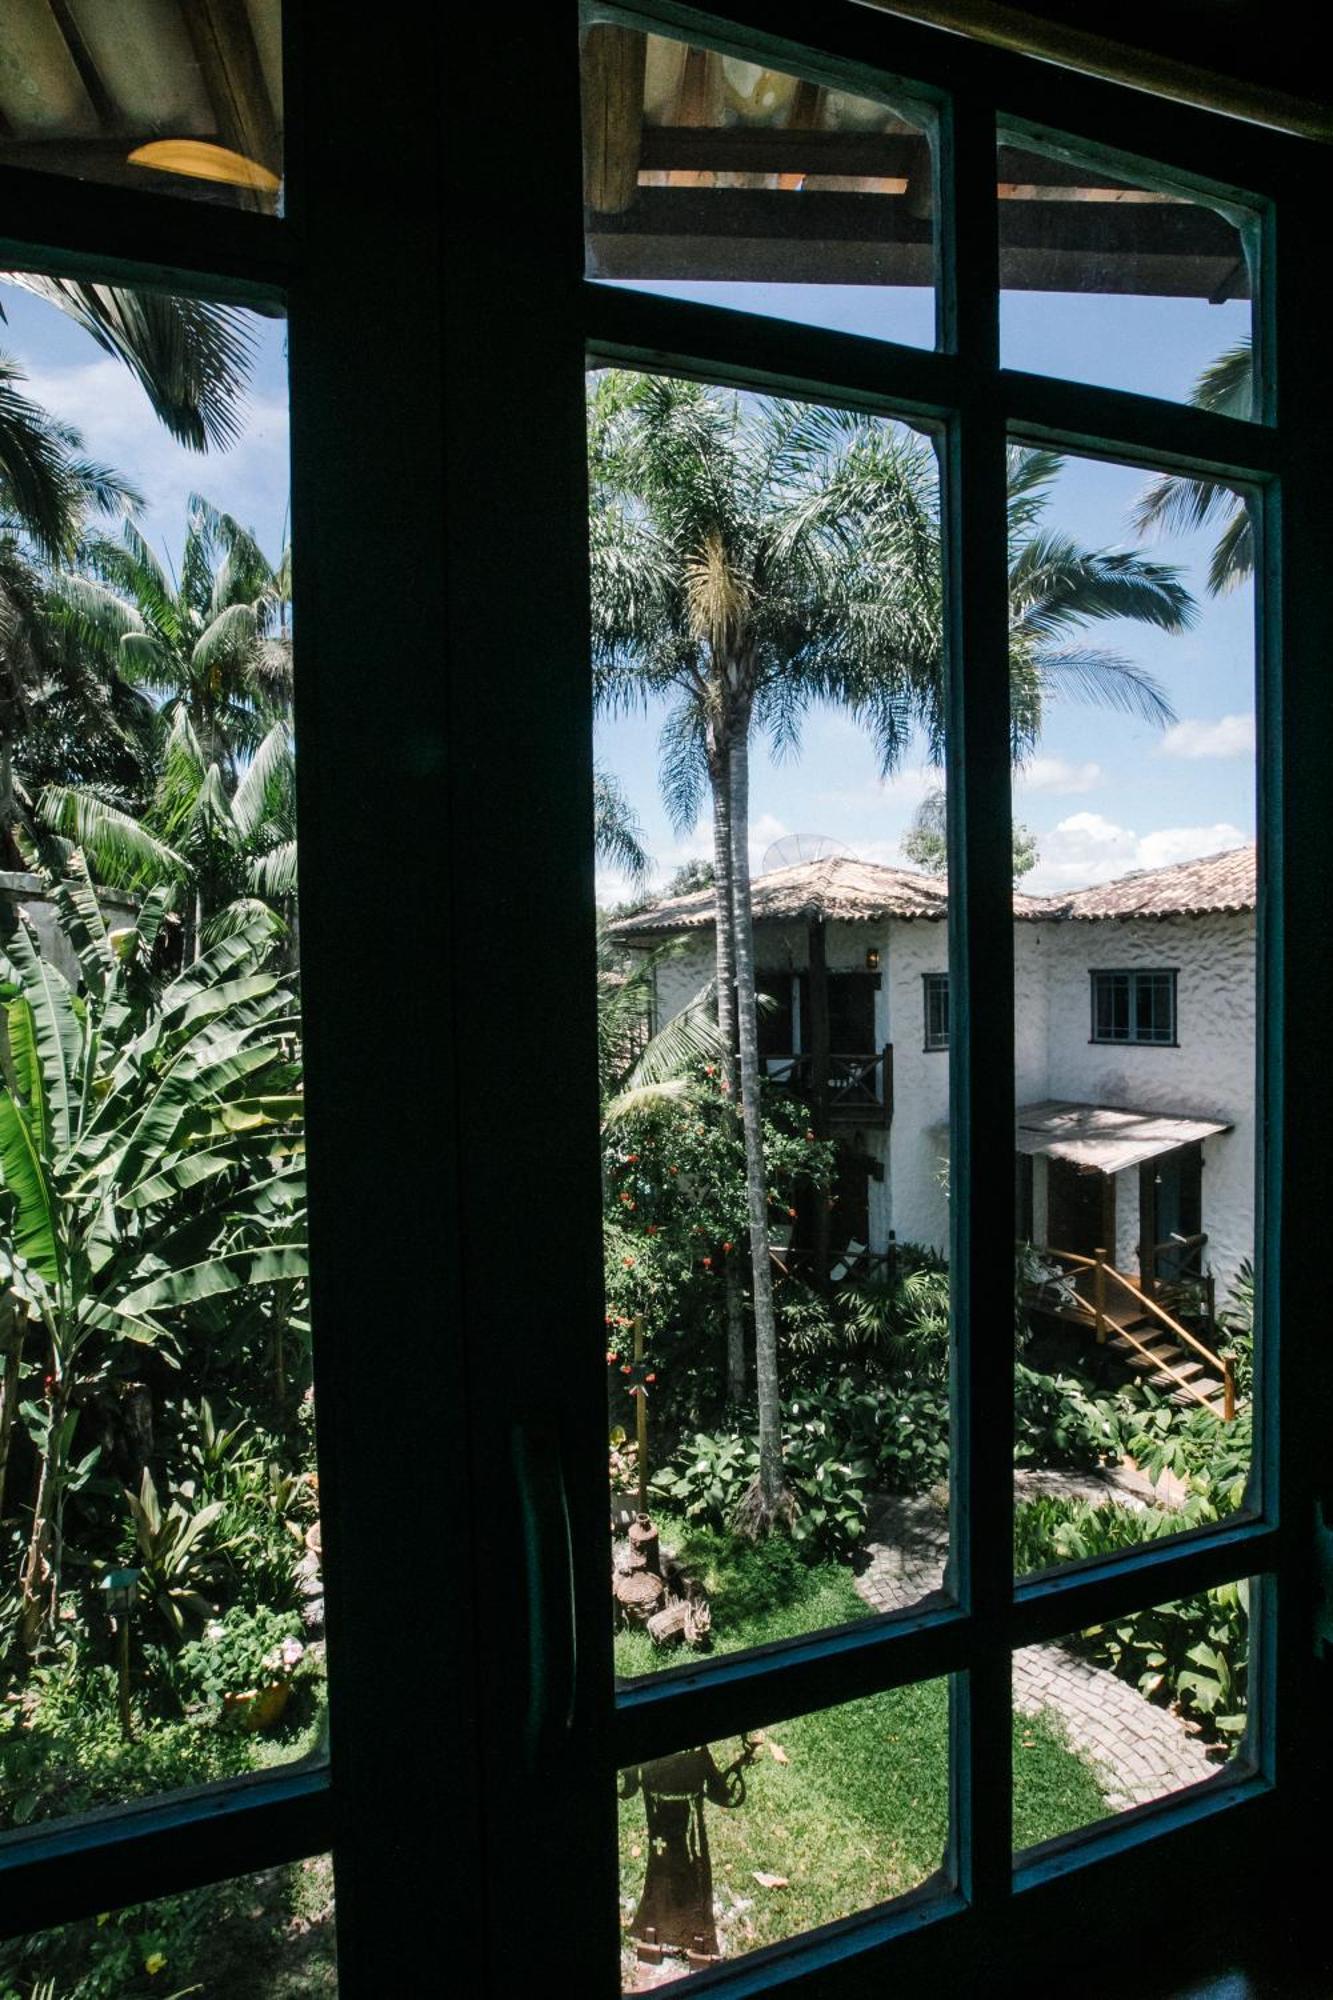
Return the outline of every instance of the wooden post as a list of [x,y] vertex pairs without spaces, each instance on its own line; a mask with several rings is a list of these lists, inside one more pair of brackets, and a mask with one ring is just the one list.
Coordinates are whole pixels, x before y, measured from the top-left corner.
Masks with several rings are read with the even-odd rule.
[[1230,1357],[1224,1357],[1223,1366],[1224,1420],[1229,1423],[1234,1420],[1236,1413],[1236,1401],[1234,1367]]
[[123,1739],[128,1742],[133,1739],[133,1725],[130,1700],[129,1633],[130,1619],[127,1611],[117,1618],[118,1688],[118,1706],[120,1723]]
[[647,40],[641,31],[610,24],[596,24],[587,29],[583,49],[585,186],[586,205],[596,214],[623,214],[632,206],[637,195]]
[[1099,1345],[1104,1344],[1106,1339],[1105,1320],[1105,1262],[1107,1255],[1105,1248],[1095,1248],[1094,1253],[1094,1305],[1096,1340]]
[[[647,1424],[646,1397],[641,1379],[637,1384],[636,1405],[636,1452],[638,1487],[638,1510],[640,1514],[647,1514]],[[644,1357],[643,1315],[639,1314],[634,1318],[634,1362],[641,1365]]]
[[1211,1270],[1205,1274],[1205,1306],[1208,1332],[1210,1345],[1216,1345],[1215,1277]]

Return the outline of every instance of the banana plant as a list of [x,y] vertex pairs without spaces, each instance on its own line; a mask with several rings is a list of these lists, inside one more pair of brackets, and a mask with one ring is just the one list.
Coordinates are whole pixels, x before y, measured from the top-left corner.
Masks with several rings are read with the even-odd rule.
[[0,1066],[0,1279],[25,1309],[44,1353],[43,1395],[29,1417],[39,1455],[38,1492],[20,1581],[23,1641],[33,1652],[58,1615],[64,1510],[79,1401],[137,1345],[175,1361],[188,1335],[190,1307],[245,1289],[286,1284],[307,1275],[298,1004],[289,980],[272,967],[275,931],[268,912],[252,911],[180,976],[159,987],[153,971],[157,942],[169,914],[169,891],[148,894],[132,927],[111,930],[78,854],[53,892],[62,929],[81,966],[79,994],[42,953],[22,912],[0,908]]

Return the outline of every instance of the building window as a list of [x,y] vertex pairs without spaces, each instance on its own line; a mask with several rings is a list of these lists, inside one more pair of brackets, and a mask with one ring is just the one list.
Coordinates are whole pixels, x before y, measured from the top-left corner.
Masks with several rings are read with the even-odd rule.
[[1132,1043],[1164,1046],[1177,1045],[1176,971],[1172,969],[1092,971],[1091,976],[1091,1041],[1105,1043]]
[[949,1046],[949,975],[944,972],[923,974],[924,1016],[924,1049],[929,1052],[947,1050]]

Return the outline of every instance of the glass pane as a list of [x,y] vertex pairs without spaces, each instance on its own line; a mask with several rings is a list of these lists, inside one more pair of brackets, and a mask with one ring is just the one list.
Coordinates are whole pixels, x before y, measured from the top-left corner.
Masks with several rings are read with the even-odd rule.
[[[1016,1652],[1013,1663],[1015,1730],[1015,1847],[1020,1850],[1207,1782],[1243,1756],[1247,1722],[1249,1583],[1240,1581],[1178,1601],[1133,1612],[1121,1620]],[[1052,1737],[1067,1746],[1093,1781],[1049,1786],[1043,1776]]]
[[57,8],[42,0],[7,0],[0,60],[0,163],[274,213],[281,205],[283,99],[281,49],[281,0],[244,0],[244,4],[208,8],[172,0],[125,0],[111,8],[102,0],[71,0]]
[[587,275],[663,294],[920,346],[935,344],[934,120],[922,106],[860,95],[660,35],[600,22],[585,29],[583,47]]
[[332,1858],[324,1856],[116,1911],[0,1945],[0,1990],[11,2000],[183,2000],[306,2000],[338,1993]]
[[[718,1960],[725,1961],[916,1890],[943,1866],[949,1819],[948,1731],[949,1685],[944,1679],[898,1689],[620,1773],[620,1913],[624,1991],[644,1991]],[[1052,1742],[1050,1761],[1063,1766],[1069,1754]]]
[[[7,801],[0,897],[0,1002],[6,1011],[0,1123],[0,1825],[14,1827],[320,1753],[323,1735],[323,1600],[307,1305],[295,848],[284,340],[280,322],[156,297],[155,312],[208,324],[234,355],[210,391],[235,440],[204,461],[168,436],[123,359],[93,344],[82,298],[5,289],[6,335],[14,366],[1,485],[0,588],[22,645],[6,647],[0,678],[0,724],[14,784]],[[132,302],[101,292],[106,309],[133,327]]]
[[1113,171],[1072,147],[1016,138],[1000,147],[998,159],[1002,359],[1005,366],[1183,401],[1195,401],[1232,416],[1252,416],[1252,297],[1257,278],[1257,224],[1249,212],[1172,188],[1149,169],[1117,162]]
[[1256,824],[1255,679],[1249,514],[1237,494],[1211,488],[1204,525],[1187,534],[1160,535],[1164,483],[1131,467],[1015,449],[1011,464],[1015,866],[1017,1158],[1032,1192],[1029,1232],[1019,1243],[1015,1558],[1020,1573],[1133,1545],[1225,1517],[1243,1503],[1250,1463],[1256,1112]]
[[[611,1445],[611,1561],[617,1668],[628,1677],[675,1664],[692,1649],[728,1651],[911,1606],[942,1592],[947,1552],[949,1320],[947,1006],[927,1017],[925,996],[948,977],[940,743],[938,486],[932,444],[900,425],[657,378],[605,373],[590,397],[601,874],[606,1337]],[[721,872],[748,874],[744,936]],[[799,767],[781,756],[799,726],[804,754]],[[753,1113],[748,1149],[738,1104]]]

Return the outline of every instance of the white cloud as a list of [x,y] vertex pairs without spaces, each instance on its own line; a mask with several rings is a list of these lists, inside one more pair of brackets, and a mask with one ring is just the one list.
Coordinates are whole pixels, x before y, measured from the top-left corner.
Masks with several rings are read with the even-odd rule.
[[1164,829],[1145,836],[1139,843],[1139,865],[1148,868],[1161,867],[1248,844],[1248,836],[1231,823],[1220,822],[1205,826]]
[[1103,780],[1103,768],[1094,761],[1074,763],[1060,757],[1034,757],[1016,775],[1017,792],[1042,792],[1058,795],[1070,795],[1086,793],[1097,788]]
[[177,560],[189,494],[199,492],[246,524],[257,527],[267,552],[274,556],[289,485],[289,436],[286,400],[250,395],[242,411],[243,433],[231,449],[200,454],[178,445],[161,425],[137,381],[122,363],[108,356],[69,367],[32,370],[22,393],[80,432],[88,455],[127,475],[149,502],[142,524],[151,542]]
[[1170,727],[1164,734],[1157,748],[1157,755],[1197,759],[1252,755],[1255,749],[1255,722],[1252,714],[1232,713],[1212,721],[1198,718],[1185,718]]
[[1229,822],[1158,829],[1142,835],[1093,812],[1079,812],[1068,817],[1039,839],[1039,860],[1033,871],[1023,880],[1022,889],[1033,894],[1050,894],[1100,884],[1137,870],[1162,867],[1246,844],[1249,836]]

